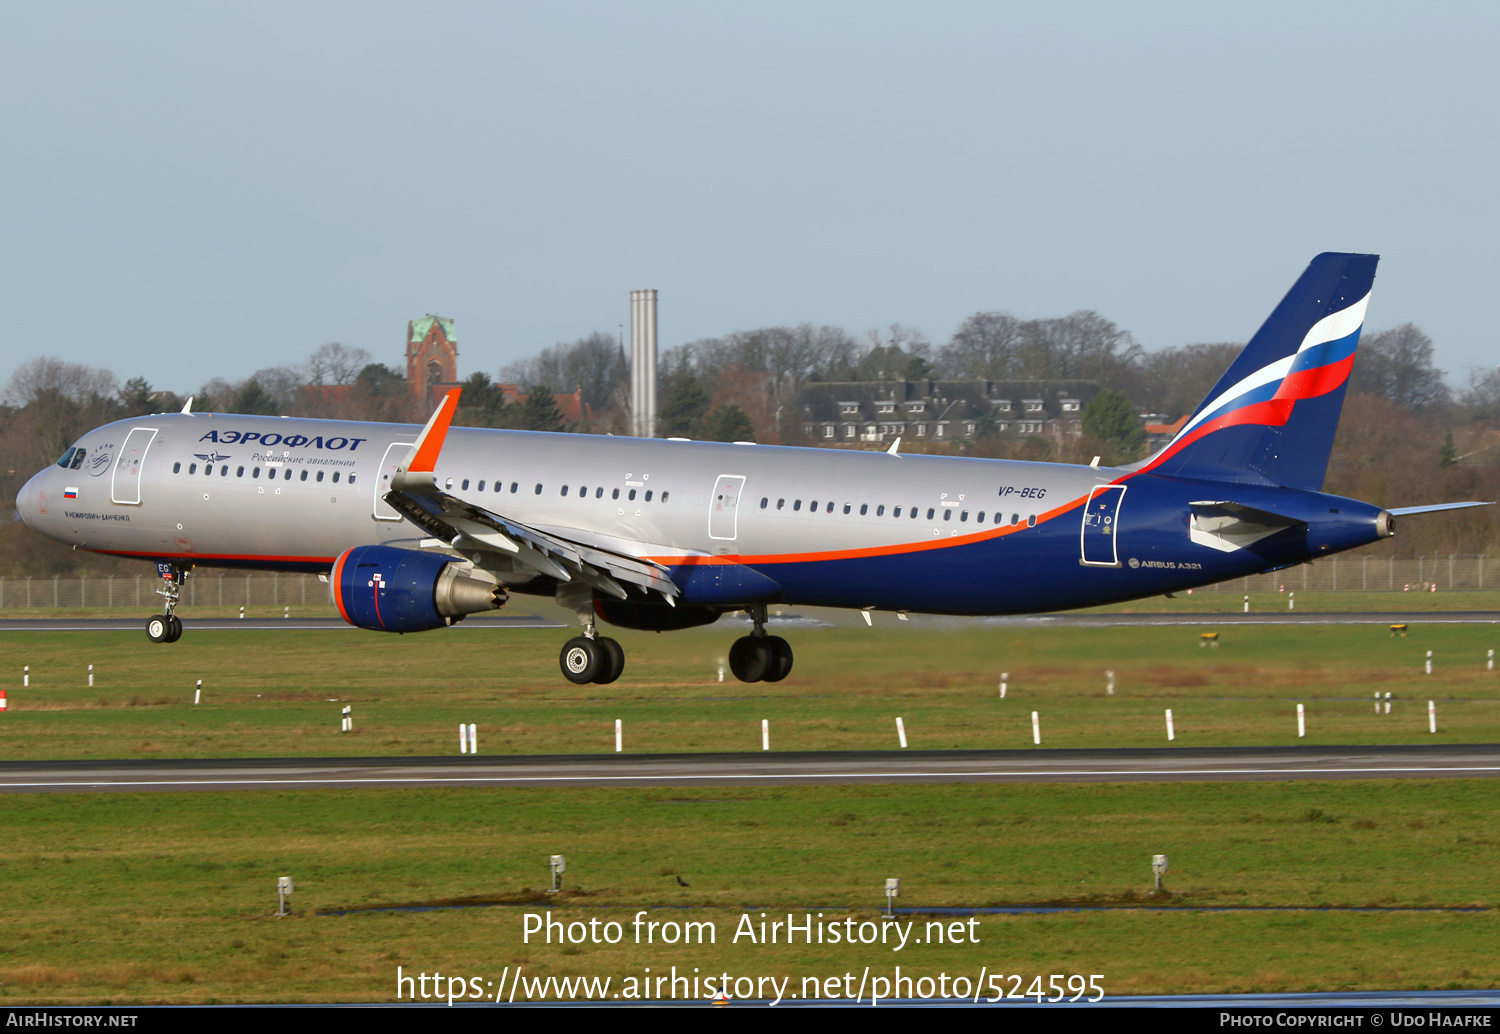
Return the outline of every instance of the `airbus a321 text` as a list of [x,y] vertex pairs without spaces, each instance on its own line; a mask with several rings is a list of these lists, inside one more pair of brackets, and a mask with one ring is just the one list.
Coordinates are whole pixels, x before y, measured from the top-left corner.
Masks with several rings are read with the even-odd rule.
[[1460,503],[1392,509],[1320,492],[1374,277],[1376,255],[1318,255],[1171,442],[1144,461],[1120,468],[866,452],[450,427],[459,392],[450,392],[424,427],[190,412],[119,421],[91,431],[24,486],[17,508],[31,528],[78,548],[157,562],[165,611],[146,623],[151,639],[170,643],[182,634],[175,611],[183,581],[201,566],[322,573],[341,616],[360,628],[402,633],[436,629],[502,606],[513,592],[550,596],[579,615],[584,631],[561,648],[561,672],[574,683],[611,683],[624,671],[624,651],[595,622],[659,631],[706,625],[728,612],[747,611],[754,630],[732,644],[729,667],[742,682],[785,679],[794,661],[788,642],[766,632],[767,605],[790,604],[936,614],[1001,615],[1080,607],[1158,595],[1302,563],[1391,536],[1396,515],[1484,504]]

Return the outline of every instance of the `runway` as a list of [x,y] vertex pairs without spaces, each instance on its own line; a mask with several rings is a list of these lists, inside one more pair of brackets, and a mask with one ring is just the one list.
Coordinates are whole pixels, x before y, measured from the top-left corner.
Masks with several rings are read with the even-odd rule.
[[[200,618],[188,616],[184,621],[185,632],[219,631],[360,630],[337,617],[289,618]],[[0,620],[0,632],[123,631],[143,634],[147,616],[143,613],[140,617],[119,618],[44,619],[40,620],[18,619]],[[452,627],[460,629],[566,628],[563,623],[536,615],[515,614],[502,616],[471,617]]]
[[286,758],[0,762],[0,793],[470,787],[728,787],[894,783],[1165,782],[1204,781],[1455,778],[1500,776],[1500,744],[1470,745],[1175,749],[823,752],[717,754]]

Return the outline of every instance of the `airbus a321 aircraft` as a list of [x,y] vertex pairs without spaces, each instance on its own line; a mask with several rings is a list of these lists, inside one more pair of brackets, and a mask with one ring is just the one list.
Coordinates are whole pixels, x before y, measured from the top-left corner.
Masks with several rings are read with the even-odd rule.
[[782,680],[794,663],[789,643],[765,631],[768,604],[793,604],[956,615],[999,615],[1081,607],[1158,595],[1306,562],[1393,535],[1395,516],[1485,503],[1459,503],[1391,509],[1320,492],[1377,264],[1377,255],[1318,255],[1171,442],[1144,461],[1122,468],[862,452],[449,427],[460,393],[450,392],[425,427],[190,412],[124,420],[93,430],[22,489],[17,508],[31,528],[80,549],[157,561],[165,610],[146,624],[153,641],[175,642],[183,627],[174,613],[183,581],[199,566],[320,572],[342,617],[360,628],[402,633],[436,629],[502,606],[511,592],[551,596],[580,616],[584,631],[561,648],[561,673],[574,683],[612,683],[625,668],[620,644],[597,633],[596,618],[623,627],[662,631],[713,623],[725,612],[748,611],[754,631],[733,643],[728,662],[741,682]]

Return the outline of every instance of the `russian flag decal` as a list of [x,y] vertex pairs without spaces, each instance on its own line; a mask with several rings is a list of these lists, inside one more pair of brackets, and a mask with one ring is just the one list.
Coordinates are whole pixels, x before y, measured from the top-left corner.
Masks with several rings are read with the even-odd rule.
[[76,499],[78,491],[77,487],[65,487],[64,494],[64,498],[69,500]]

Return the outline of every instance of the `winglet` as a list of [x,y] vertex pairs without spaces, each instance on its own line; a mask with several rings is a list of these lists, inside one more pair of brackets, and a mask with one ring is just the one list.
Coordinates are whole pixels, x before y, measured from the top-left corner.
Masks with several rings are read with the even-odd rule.
[[455,388],[448,391],[443,401],[424,427],[415,444],[411,459],[406,468],[407,473],[432,473],[442,448],[459,400],[461,389]]

